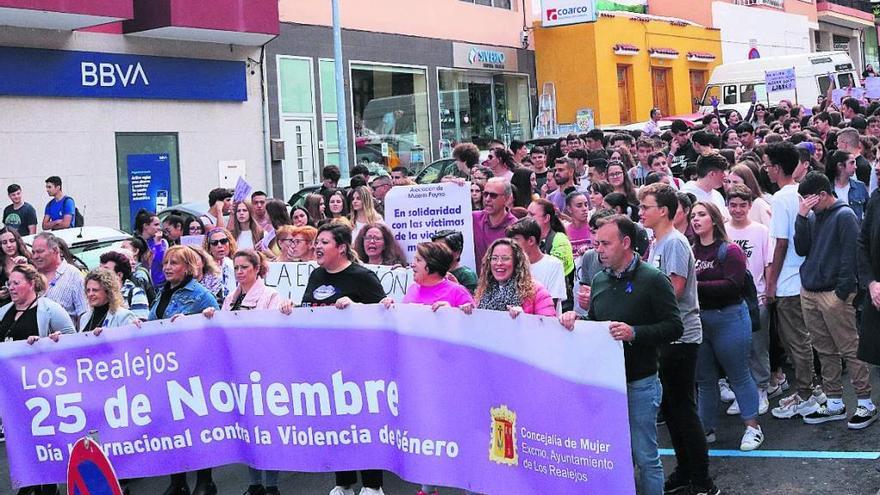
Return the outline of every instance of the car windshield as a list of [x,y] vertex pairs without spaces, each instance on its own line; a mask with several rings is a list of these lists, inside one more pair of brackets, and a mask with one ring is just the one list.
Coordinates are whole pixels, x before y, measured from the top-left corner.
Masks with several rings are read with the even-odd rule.
[[72,247],[70,251],[77,258],[85,264],[90,270],[97,268],[100,264],[100,256],[106,252],[114,250],[121,249],[123,241],[95,241],[97,242]]

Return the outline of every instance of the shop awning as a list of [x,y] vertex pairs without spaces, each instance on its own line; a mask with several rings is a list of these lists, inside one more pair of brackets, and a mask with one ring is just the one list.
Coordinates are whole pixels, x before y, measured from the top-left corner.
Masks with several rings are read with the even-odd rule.
[[715,61],[717,57],[713,54],[708,52],[688,52],[687,57],[687,61],[698,62],[710,62]]
[[826,1],[817,4],[818,21],[854,29],[874,28],[874,15],[868,12]]
[[133,17],[133,5],[132,0],[0,0],[0,25],[30,28],[64,30],[75,30],[129,19]]
[[123,29],[126,34],[148,37],[253,46],[258,46],[268,42],[280,33],[278,0],[134,0],[135,18],[124,23]]
[[616,55],[622,55],[629,56],[636,55],[640,52],[640,48],[638,46],[630,44],[621,43],[613,46],[613,50]]

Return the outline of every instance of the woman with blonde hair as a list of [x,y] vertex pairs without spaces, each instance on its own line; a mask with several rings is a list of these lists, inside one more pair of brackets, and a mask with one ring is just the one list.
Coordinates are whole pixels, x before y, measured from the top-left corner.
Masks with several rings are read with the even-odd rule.
[[238,250],[237,243],[232,233],[224,228],[214,227],[207,232],[204,238],[202,247],[211,257],[219,269],[219,276],[221,280],[221,292],[217,298],[221,301],[230,292],[235,289],[234,273],[231,255]]
[[518,244],[510,238],[501,238],[492,243],[483,258],[483,267],[474,296],[475,304],[465,304],[459,307],[468,315],[474,308],[508,312],[513,319],[521,313],[533,314],[543,316],[556,316],[556,309],[552,298],[547,290],[538,282],[532,278],[528,259]]
[[361,229],[369,224],[382,223],[384,220],[381,214],[375,209],[374,201],[371,192],[367,186],[359,186],[349,191],[348,196],[348,202],[351,208],[349,218],[352,224],[352,236],[357,237]]
[[137,318],[133,312],[124,307],[119,280],[115,273],[108,270],[99,268],[91,271],[86,276],[84,282],[86,296],[90,309],[83,314],[80,319],[80,328],[82,332],[93,331],[94,335],[99,335],[106,328],[119,327],[134,323]]
[[250,201],[245,200],[237,203],[234,207],[230,222],[232,236],[236,239],[237,244],[240,249],[257,248],[261,246],[261,242],[264,236],[264,232],[254,217],[254,211]]

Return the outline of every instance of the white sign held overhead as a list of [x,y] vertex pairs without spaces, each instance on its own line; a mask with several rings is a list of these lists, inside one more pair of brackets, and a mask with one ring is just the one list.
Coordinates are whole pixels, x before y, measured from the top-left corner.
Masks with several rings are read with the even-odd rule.
[[583,23],[595,22],[597,19],[596,0],[542,0],[542,27],[551,27]]
[[796,77],[794,68],[780,70],[766,71],[765,76],[766,89],[768,93],[781,91],[792,90],[796,88]]

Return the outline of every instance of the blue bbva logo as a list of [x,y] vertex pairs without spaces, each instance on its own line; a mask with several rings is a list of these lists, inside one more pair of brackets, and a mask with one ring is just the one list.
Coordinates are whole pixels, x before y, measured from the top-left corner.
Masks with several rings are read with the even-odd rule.
[[497,64],[503,64],[506,58],[504,53],[490,50],[479,50],[474,48],[469,51],[468,60],[472,65],[478,62],[482,63]]

